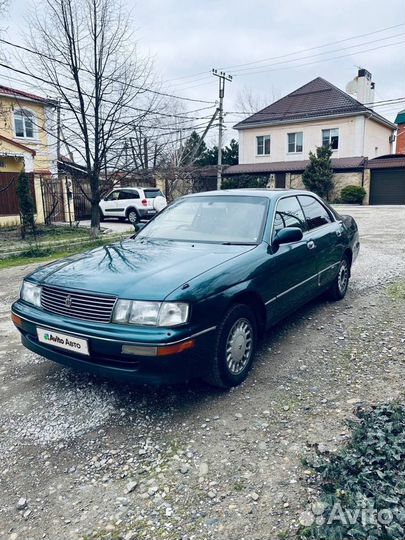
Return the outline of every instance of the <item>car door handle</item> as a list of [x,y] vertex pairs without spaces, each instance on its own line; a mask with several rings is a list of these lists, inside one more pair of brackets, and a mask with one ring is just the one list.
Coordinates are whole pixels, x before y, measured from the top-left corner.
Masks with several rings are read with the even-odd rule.
[[312,250],[313,249],[317,246],[316,245],[314,241],[311,240],[307,242],[307,248]]

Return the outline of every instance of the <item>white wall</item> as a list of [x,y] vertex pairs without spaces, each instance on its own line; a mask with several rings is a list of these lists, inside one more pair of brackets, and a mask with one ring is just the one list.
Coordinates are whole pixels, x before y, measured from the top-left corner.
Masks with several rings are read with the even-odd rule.
[[[380,124],[371,119],[359,115],[345,118],[323,120],[276,126],[253,128],[239,130],[239,164],[302,160],[308,158],[309,151],[315,151],[317,146],[322,145],[322,129],[339,128],[339,149],[333,152],[333,158],[364,156],[372,158],[390,153],[389,137],[391,133],[391,129]],[[288,153],[288,140],[287,133],[303,131],[303,153]],[[261,135],[271,135],[271,155],[256,156],[256,137]]]
[[393,145],[389,142],[389,138],[392,133],[391,129],[380,124],[379,124],[371,119],[366,119],[365,124],[365,132],[364,155],[371,159],[376,157],[394,152]]

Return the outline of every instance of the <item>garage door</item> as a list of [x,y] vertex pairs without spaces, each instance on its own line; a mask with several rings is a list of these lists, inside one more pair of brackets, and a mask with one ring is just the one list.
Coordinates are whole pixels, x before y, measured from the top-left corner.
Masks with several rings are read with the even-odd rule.
[[376,169],[371,171],[370,194],[370,204],[379,205],[392,205],[405,204],[405,169]]

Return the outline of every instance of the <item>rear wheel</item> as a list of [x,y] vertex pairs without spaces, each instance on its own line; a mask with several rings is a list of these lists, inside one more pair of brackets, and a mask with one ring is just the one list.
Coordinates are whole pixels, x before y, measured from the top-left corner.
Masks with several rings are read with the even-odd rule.
[[256,347],[257,339],[257,324],[255,316],[251,309],[247,306],[243,304],[236,304],[229,309],[224,318],[217,332],[217,337],[214,347],[213,356],[209,370],[204,379],[212,385],[222,388],[229,388],[238,385],[245,380],[251,367]]
[[342,299],[345,297],[348,287],[350,276],[350,262],[348,257],[345,254],[340,262],[338,273],[328,291],[328,295],[331,300],[337,301]]
[[127,219],[128,219],[130,223],[134,224],[138,222],[139,222],[139,218],[138,214],[134,208],[131,208],[127,210]]

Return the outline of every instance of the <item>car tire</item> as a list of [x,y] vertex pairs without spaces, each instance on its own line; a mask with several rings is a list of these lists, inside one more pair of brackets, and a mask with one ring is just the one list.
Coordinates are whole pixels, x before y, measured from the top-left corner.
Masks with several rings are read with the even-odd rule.
[[350,276],[350,261],[346,254],[344,255],[341,260],[339,264],[339,269],[337,275],[331,285],[327,293],[330,300],[334,301],[338,301],[344,298],[346,294],[348,287]]
[[210,384],[220,388],[227,389],[238,385],[243,382],[246,378],[252,365],[257,343],[257,323],[256,318],[251,308],[244,304],[234,304],[227,312],[217,331],[217,335],[213,349],[212,360],[208,372],[204,375],[204,380]]
[[137,212],[134,208],[129,208],[126,213],[126,217],[131,224],[134,224],[139,222],[140,220],[139,216]]

